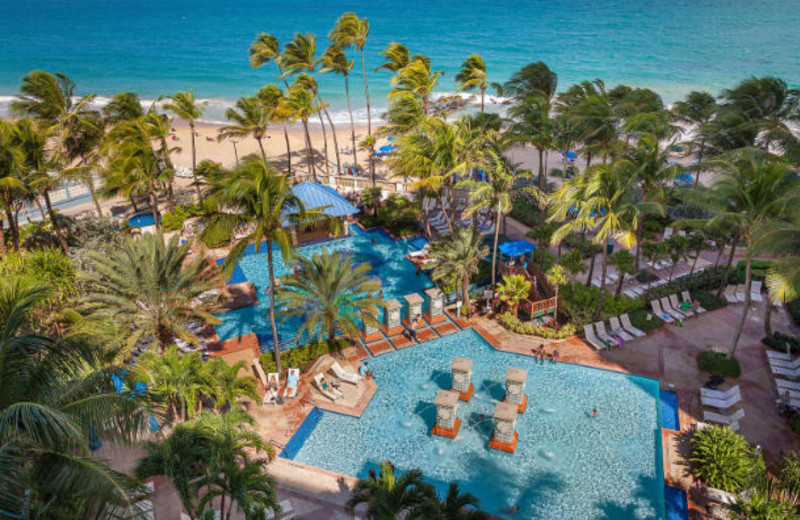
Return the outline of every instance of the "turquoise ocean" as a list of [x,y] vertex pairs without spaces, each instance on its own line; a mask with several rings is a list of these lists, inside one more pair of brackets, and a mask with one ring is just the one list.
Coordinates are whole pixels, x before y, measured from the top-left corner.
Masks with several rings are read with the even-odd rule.
[[[192,87],[198,97],[209,100],[208,119],[219,119],[223,108],[237,97],[253,93],[262,85],[275,80],[274,68],[251,69],[246,52],[258,31],[274,33],[283,43],[296,31],[317,33],[321,53],[327,43],[326,36],[340,13],[351,10],[370,19],[371,31],[366,48],[371,94],[377,114],[386,103],[390,74],[370,72],[382,61],[378,53],[392,40],[406,44],[412,51],[430,55],[436,68],[446,70],[438,91],[453,92],[453,78],[463,58],[476,51],[485,57],[491,80],[502,82],[527,62],[543,60],[558,73],[560,90],[583,79],[601,78],[609,85],[621,83],[656,89],[668,103],[697,88],[716,93],[751,75],[778,75],[794,86],[800,84],[800,0],[346,0],[0,0],[0,115],[4,113],[25,72],[35,69],[64,72],[77,82],[78,94],[97,92],[100,101],[117,92],[135,90],[146,100]],[[323,96],[342,119],[346,108],[341,77],[330,76],[320,79]],[[366,120],[360,75],[355,72],[350,84],[358,120]]]

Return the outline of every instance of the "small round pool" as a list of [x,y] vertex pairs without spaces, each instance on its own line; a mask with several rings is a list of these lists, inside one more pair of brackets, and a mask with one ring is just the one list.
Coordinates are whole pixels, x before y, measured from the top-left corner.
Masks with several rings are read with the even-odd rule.
[[[131,227],[142,227],[151,226],[155,225],[155,220],[152,213],[144,213],[132,217],[128,219],[128,222]],[[159,222],[162,220],[159,214]]]

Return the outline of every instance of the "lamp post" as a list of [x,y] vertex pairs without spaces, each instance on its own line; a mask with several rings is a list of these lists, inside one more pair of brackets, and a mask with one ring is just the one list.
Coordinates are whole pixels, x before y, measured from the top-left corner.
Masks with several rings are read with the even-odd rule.
[[234,139],[231,139],[230,142],[232,143],[234,151],[236,165],[238,168],[239,164],[239,159],[238,155],[237,146],[238,141]]

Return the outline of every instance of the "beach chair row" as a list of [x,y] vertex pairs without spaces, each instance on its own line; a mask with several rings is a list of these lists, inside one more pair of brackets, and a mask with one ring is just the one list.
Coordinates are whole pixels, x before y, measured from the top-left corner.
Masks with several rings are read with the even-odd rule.
[[[633,298],[639,297],[648,290],[671,282],[668,280],[662,278],[649,283],[626,289],[623,293]],[[704,271],[707,267],[698,267],[692,272],[687,272],[674,275],[671,281],[677,281],[690,275],[700,273]]]
[[[322,395],[335,402],[344,397],[343,393],[326,380],[323,373],[319,372],[314,377],[314,382],[317,389]],[[361,376],[345,369],[335,360],[329,368],[330,373],[339,380],[356,386],[361,379]]]
[[[724,293],[724,297],[728,303],[743,303],[746,298],[746,284],[740,284],[738,285],[727,285]],[[751,285],[750,296],[751,301],[761,302],[763,299],[761,295],[762,285],[762,281],[752,281]]]
[[678,294],[674,294],[651,301],[650,304],[654,314],[667,323],[674,323],[677,321],[681,321],[690,317],[705,313],[706,309],[692,301],[688,291],[682,291],[679,298]]
[[605,328],[605,324],[601,321],[591,324],[584,325],[584,332],[588,343],[598,350],[602,350],[620,346],[624,346],[626,341],[631,341],[647,334],[632,325],[628,314],[624,314],[617,317],[613,317],[609,319],[609,331]]
[[778,396],[777,402],[795,408],[800,408],[800,381],[796,381],[800,378],[800,359],[787,352],[782,352],[768,349],[766,352]]

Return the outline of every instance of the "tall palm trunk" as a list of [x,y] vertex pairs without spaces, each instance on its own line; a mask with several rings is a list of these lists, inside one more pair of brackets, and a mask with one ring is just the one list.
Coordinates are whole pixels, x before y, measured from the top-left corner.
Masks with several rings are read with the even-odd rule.
[[590,166],[592,158],[592,154],[590,151],[588,154],[587,152],[586,163],[586,168],[587,170]]
[[368,120],[368,136],[371,137],[372,136],[371,127],[371,109],[369,92],[367,78],[365,62],[363,46],[360,50],[361,58],[362,70],[362,74],[365,92]]
[[272,241],[268,238],[266,242],[268,262],[269,280],[269,313],[270,325],[272,330],[274,354],[277,371],[280,375],[282,371],[280,356],[279,340],[275,316],[275,288],[274,265],[272,245]]
[[544,149],[540,147],[537,147],[538,156],[539,164],[539,186],[542,191],[545,191],[546,187],[546,181],[544,159]]
[[306,142],[306,148],[308,167],[309,173],[313,178],[315,182],[317,179],[316,172],[314,168],[314,164],[312,147],[310,137],[308,126],[308,120],[304,118],[302,121],[303,124]]
[[[337,176],[342,174],[340,157],[338,143],[338,139],[336,134],[336,130],[333,122],[326,107],[317,91],[317,99],[321,106],[329,125],[331,129],[333,143],[334,147],[337,169]],[[326,156],[327,158],[327,151]]]
[[768,296],[767,305],[766,305],[764,322],[765,332],[765,337],[770,338],[773,333],[771,324],[771,320],[773,305]]
[[592,250],[590,262],[589,270],[587,274],[587,279],[584,286],[588,287],[591,285],[591,281],[593,274],[595,266],[595,262],[596,254]]
[[94,203],[98,216],[102,217],[103,215],[102,211],[96,191],[92,174],[89,172],[85,180],[87,186],[90,192],[91,197]]
[[608,249],[604,242],[603,247],[601,269],[601,279],[600,294],[599,303],[596,316],[599,318],[602,314],[604,305],[606,280],[607,268],[608,261],[607,257],[607,253]]
[[191,135],[192,163],[192,173],[195,184],[196,189],[198,198],[198,202],[202,202],[202,195],[199,183],[196,174],[196,145],[195,124],[193,120],[189,120]]
[[[751,295],[750,295],[752,280],[752,263],[750,253],[751,248],[750,239],[748,239],[748,252],[746,262],[745,299],[741,317],[735,334],[731,342],[727,356],[729,359],[733,358],[739,340],[743,331],[743,328],[746,321],[750,303],[751,303]],[[768,306],[770,305],[768,301]]]
[[288,129],[285,121],[282,123],[287,150],[288,172],[291,176],[292,172],[292,164],[291,155],[292,155],[290,142],[288,133]]
[[48,189],[44,189],[43,194],[48,214],[53,226],[54,231],[58,240],[62,250],[65,254],[69,254],[69,249],[63,234],[63,230],[58,221],[54,209],[53,209]]
[[462,279],[462,300],[467,311],[467,316],[471,318],[471,312],[469,291],[469,287],[470,277],[465,275]]
[[738,233],[735,233],[731,245],[731,250],[726,266],[726,268],[720,282],[720,286],[718,289],[716,296],[717,298],[721,298],[725,288],[728,282],[728,276],[729,276],[736,249],[740,238]]
[[155,190],[152,189],[148,191],[148,196],[150,203],[151,207],[151,211],[154,219],[154,224],[157,231],[161,231],[161,225],[159,217],[159,213],[158,202]]
[[423,196],[423,208],[425,221],[425,225],[426,237],[430,240],[432,236],[430,225],[430,219],[429,206],[430,198],[425,193]]
[[2,218],[0,218],[0,259],[4,258],[7,252],[6,247],[6,241],[5,236],[4,223]]
[[345,73],[344,75],[346,96],[351,129],[352,152],[353,158],[353,162],[354,166],[357,166],[358,162],[357,160],[355,131],[354,120],[352,111],[351,102],[349,91],[349,74]]
[[[701,163],[703,157],[705,144],[703,140],[701,140],[700,150],[698,152],[698,163]],[[700,173],[701,173],[699,169],[698,170],[695,177],[694,187],[697,188],[699,184]]]
[[494,236],[493,250],[492,259],[492,275],[491,280],[492,294],[493,298],[496,284],[496,259],[498,247],[500,224],[501,216],[501,212],[497,210],[496,216]]
[[11,236],[13,250],[17,251],[19,248],[19,236],[15,221],[13,212],[9,209],[5,210],[7,221],[8,219],[9,224],[9,228]]
[[264,146],[263,145],[263,137],[255,137],[256,141],[257,141],[262,158],[265,163],[267,162],[267,157]]
[[485,103],[485,92],[486,88],[485,86],[481,88],[481,105],[480,112],[483,113],[484,113]]
[[323,152],[325,161],[324,162],[324,172],[329,175],[330,173],[330,162],[328,148],[328,141],[327,132],[322,115],[322,112],[319,112],[318,115],[320,120],[320,124],[322,129],[323,141]]

